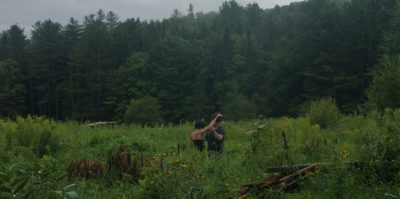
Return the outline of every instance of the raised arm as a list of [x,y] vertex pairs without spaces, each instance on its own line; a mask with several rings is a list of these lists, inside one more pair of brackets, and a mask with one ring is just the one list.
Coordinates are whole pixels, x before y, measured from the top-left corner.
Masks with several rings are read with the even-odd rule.
[[220,114],[218,114],[210,123],[207,127],[204,128],[199,130],[198,132],[201,134],[204,134],[205,133],[213,127],[216,122],[217,119],[223,116]]

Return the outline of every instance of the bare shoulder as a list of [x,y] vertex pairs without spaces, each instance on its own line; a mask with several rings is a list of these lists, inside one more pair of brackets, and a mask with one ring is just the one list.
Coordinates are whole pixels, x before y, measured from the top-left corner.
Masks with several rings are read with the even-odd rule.
[[190,137],[189,135],[190,139],[194,139],[192,138],[196,135],[196,131],[192,131],[194,132],[191,132]]

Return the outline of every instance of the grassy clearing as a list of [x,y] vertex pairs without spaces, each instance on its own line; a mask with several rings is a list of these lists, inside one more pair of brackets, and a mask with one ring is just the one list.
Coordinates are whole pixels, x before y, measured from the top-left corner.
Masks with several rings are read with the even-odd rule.
[[[400,196],[400,171],[400,110],[387,110],[385,114],[373,113],[366,116],[358,115],[343,116],[331,129],[321,129],[318,124],[312,125],[308,117],[269,119],[256,122],[252,121],[227,122],[223,125],[227,133],[223,155],[207,157],[206,152],[200,152],[186,147],[189,133],[193,130],[193,124],[187,123],[177,126],[167,125],[154,128],[135,126],[125,126],[92,128],[74,122],[58,123],[42,118],[19,118],[16,122],[0,121],[0,152],[1,167],[0,190],[1,198],[23,197],[46,198],[162,198],[235,198],[234,192],[243,184],[248,184],[275,175],[262,172],[266,167],[317,162],[337,162],[349,160],[360,160],[360,166],[356,168],[341,166],[330,167],[314,173],[303,180],[298,188],[289,192],[275,192],[272,197],[281,198],[383,198]],[[141,171],[147,177],[137,183],[128,175],[116,177],[105,174],[102,178],[89,180],[69,179],[66,174],[69,162],[83,157],[105,162],[108,155],[116,152],[120,144],[134,155],[141,151],[152,159],[152,166]],[[282,131],[286,133],[288,144],[288,150],[283,148]],[[160,171],[161,158],[166,168]],[[179,142],[182,153],[176,155]]]

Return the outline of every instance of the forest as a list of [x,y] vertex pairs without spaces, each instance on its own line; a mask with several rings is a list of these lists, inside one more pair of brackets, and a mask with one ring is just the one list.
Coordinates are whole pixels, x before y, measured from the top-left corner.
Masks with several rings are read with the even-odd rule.
[[0,117],[14,119],[18,116],[39,115],[62,121],[85,121],[114,120],[119,122],[148,124],[163,123],[176,124],[201,118],[208,118],[211,113],[221,111],[229,121],[261,117],[303,116],[313,100],[333,97],[343,113],[364,112],[371,110],[400,107],[399,57],[400,49],[400,12],[396,0],[310,0],[262,10],[257,3],[241,5],[234,0],[223,2],[217,12],[197,12],[191,3],[186,11],[174,10],[169,18],[158,20],[145,20],[131,18],[121,22],[114,12],[100,10],[96,13],[85,16],[82,21],[71,18],[68,24],[61,24],[50,19],[36,22],[28,35],[16,24],[0,34]]

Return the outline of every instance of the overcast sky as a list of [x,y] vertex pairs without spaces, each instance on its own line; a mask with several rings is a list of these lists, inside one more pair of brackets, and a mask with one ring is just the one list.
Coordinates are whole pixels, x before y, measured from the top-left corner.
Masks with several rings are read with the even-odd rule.
[[[34,23],[39,20],[51,19],[62,24],[67,24],[70,17],[73,17],[81,22],[84,16],[94,13],[101,8],[106,12],[112,11],[118,15],[121,21],[123,21],[128,18],[153,19],[160,19],[169,17],[174,9],[180,10],[184,15],[187,11],[190,2],[194,5],[194,12],[200,12],[217,11],[219,7],[225,0],[0,0],[0,31],[8,29],[11,25],[16,24],[24,28],[26,33],[30,33],[31,28]],[[246,5],[251,2],[257,2],[261,8],[271,8],[277,5],[286,5],[299,0],[235,0],[242,5]]]

